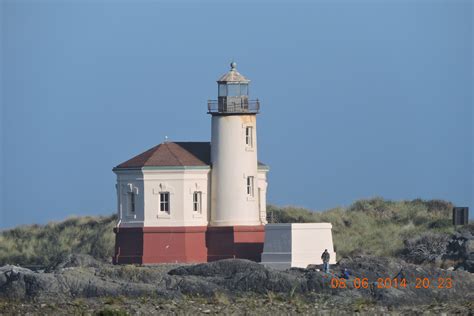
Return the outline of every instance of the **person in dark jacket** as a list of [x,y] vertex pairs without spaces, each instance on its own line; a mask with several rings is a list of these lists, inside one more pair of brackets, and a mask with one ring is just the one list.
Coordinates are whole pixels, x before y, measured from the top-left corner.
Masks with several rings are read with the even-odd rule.
[[325,273],[329,273],[329,267],[330,255],[326,248],[325,250],[322,254],[321,258],[323,262],[323,270]]

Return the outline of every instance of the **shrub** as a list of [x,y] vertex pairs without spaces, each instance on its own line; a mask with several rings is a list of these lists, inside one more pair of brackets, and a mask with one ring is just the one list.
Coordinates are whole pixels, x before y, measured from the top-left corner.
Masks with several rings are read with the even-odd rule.
[[416,237],[411,239],[405,240],[405,248],[401,252],[402,257],[408,261],[419,264],[422,263],[432,263],[439,259],[446,253],[446,249],[450,238],[448,234],[437,234],[430,232],[425,232],[420,235]]
[[129,315],[126,311],[118,308],[113,308],[107,307],[97,312],[96,315],[101,316],[125,316]]
[[[358,200],[347,208],[338,207],[321,212],[315,212],[304,208],[292,206],[279,207],[268,204],[267,211],[269,222],[282,223],[328,222],[333,225],[333,239],[338,258],[349,255],[366,254],[393,256],[399,255],[403,247],[403,240],[413,238],[429,231],[448,233],[455,231],[450,221],[452,203],[440,200],[427,200],[417,199],[409,201],[391,201],[377,197],[370,199]],[[114,236],[113,229],[117,220],[116,215],[106,217],[73,217],[59,223],[50,223],[44,226],[40,225],[22,226],[0,232],[0,264],[39,265],[49,265],[72,253],[89,254],[98,259],[109,260],[113,256],[114,246]],[[123,277],[134,278],[137,271],[125,268]]]
[[429,222],[428,224],[428,228],[433,229],[439,229],[450,228],[452,227],[452,223],[451,219],[440,218]]
[[378,197],[370,199],[356,201],[347,208],[336,208],[321,212],[313,212],[307,209],[289,206],[285,207],[268,206],[267,213],[271,219],[273,213],[273,222],[281,223],[330,222],[333,226],[333,241],[338,258],[360,254],[367,254],[387,256],[395,256],[399,255],[404,246],[403,241],[429,231],[442,232],[453,232],[454,228],[450,224],[450,218],[452,203],[439,200],[428,201],[417,199],[410,201],[390,201]]
[[108,260],[112,257],[114,249],[114,237],[113,228],[116,223],[116,215],[105,217],[85,217],[71,218],[59,223],[52,223],[42,226],[38,225],[26,226],[21,226],[13,229],[0,232],[0,265],[7,264],[14,264],[26,266],[35,265],[50,265],[61,260],[71,253],[89,254],[99,259]]

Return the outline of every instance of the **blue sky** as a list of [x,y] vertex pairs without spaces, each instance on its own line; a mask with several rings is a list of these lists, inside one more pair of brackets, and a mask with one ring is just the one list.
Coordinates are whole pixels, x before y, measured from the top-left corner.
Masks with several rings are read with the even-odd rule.
[[206,101],[217,97],[216,79],[229,69],[229,62],[234,58],[240,72],[251,79],[251,95],[262,100],[262,112],[258,117],[259,159],[270,165],[268,202],[279,205],[296,205],[318,210],[347,205],[357,199],[380,196],[390,199],[436,198],[450,200],[459,205],[473,206],[473,97],[472,22],[473,6],[471,1],[302,1],[240,2],[205,1],[200,3],[167,1],[50,1],[2,0],[1,5],[1,135],[1,206],[0,228],[32,223],[44,223],[74,215],[112,214],[115,210],[115,177],[111,170],[113,166],[161,142],[165,135],[176,141],[210,140],[210,118],[206,113]]

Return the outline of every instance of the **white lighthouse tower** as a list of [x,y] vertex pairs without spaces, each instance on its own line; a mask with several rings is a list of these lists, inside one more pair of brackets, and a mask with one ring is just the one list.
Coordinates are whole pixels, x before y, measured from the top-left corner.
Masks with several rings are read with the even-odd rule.
[[[239,73],[236,68],[236,63],[232,61],[230,71],[217,80],[218,86],[218,99],[208,101],[208,113],[212,115],[211,146],[211,162],[212,166],[211,189],[211,206],[209,230],[211,236],[214,232],[219,233],[221,237],[214,240],[228,239],[233,245],[234,256],[241,257],[247,254],[258,253],[257,249],[238,251],[239,240],[243,241],[241,247],[248,248],[253,243],[255,247],[260,248],[263,242],[264,232],[264,226],[266,222],[265,199],[267,166],[259,167],[257,156],[256,116],[261,108],[258,100],[249,100],[249,80]],[[222,249],[231,249],[230,244],[227,248],[223,247],[215,254],[224,255]],[[210,253],[214,247],[211,242],[208,246]]]
[[258,171],[257,150],[256,117],[259,111],[259,100],[249,100],[248,93],[249,81],[236,70],[236,63],[232,62],[230,71],[222,76],[218,81],[218,101],[209,101],[209,112],[212,116],[211,155],[212,170],[211,193],[212,198],[210,226],[263,225],[259,212]]

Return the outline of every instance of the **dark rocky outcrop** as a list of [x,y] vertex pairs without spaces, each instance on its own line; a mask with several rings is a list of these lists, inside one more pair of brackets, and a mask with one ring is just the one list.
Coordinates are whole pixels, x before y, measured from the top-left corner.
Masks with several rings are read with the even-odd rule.
[[450,240],[450,236],[446,234],[438,234],[430,232],[404,241],[405,248],[403,249],[402,254],[403,257],[406,261],[417,264],[428,263],[441,263],[443,257],[446,253],[446,249],[449,241]]
[[229,291],[264,293],[268,291],[279,292],[287,292],[291,290],[298,292],[303,292],[307,290],[305,284],[306,280],[300,276],[290,273],[269,269],[258,263],[246,260],[238,259],[227,259],[214,262],[185,267],[180,267],[169,272],[169,275],[185,277],[181,278],[182,282],[187,283],[191,280],[195,280],[198,277]]
[[[403,302],[405,304],[421,304],[424,302],[436,301],[440,302],[454,300],[470,300],[474,299],[474,275],[464,271],[451,271],[438,268],[433,265],[418,265],[407,263],[402,260],[367,256],[361,256],[359,257],[342,259],[339,263],[341,269],[346,268],[353,272],[353,277],[368,278],[369,282],[385,281],[387,277],[394,286],[393,279],[406,279],[407,287],[393,286],[390,288],[379,288],[378,283],[372,290],[371,294],[375,300],[391,305],[395,305]],[[428,288],[422,282],[425,278],[429,284]],[[447,283],[447,279],[451,279],[452,289]]]
[[98,268],[102,266],[103,262],[98,260],[93,257],[89,255],[81,254],[71,254],[60,260],[55,262],[51,265],[46,268],[44,272],[50,272],[59,271],[62,269],[72,267],[89,267]]
[[[374,301],[383,305],[412,304],[428,304],[435,302],[455,300],[462,301],[474,301],[474,275],[465,271],[449,271],[430,266],[420,266],[396,259],[365,256],[342,259],[334,269],[335,275],[327,274],[311,269],[290,269],[283,272],[267,268],[260,264],[246,260],[230,259],[209,263],[182,266],[172,265],[146,266],[116,266],[80,256],[68,258],[54,267],[49,273],[41,273],[14,266],[5,266],[0,268],[0,298],[64,302],[73,298],[83,297],[87,298],[113,296],[135,297],[144,296],[179,299],[183,295],[211,297],[219,293],[232,297],[251,294],[264,295],[271,293],[282,293],[286,295],[325,295],[335,303],[347,303],[356,300]],[[378,279],[393,278],[400,273],[407,279],[407,288],[380,288],[375,285]],[[338,276],[339,270],[347,267],[351,272],[351,278],[345,281],[346,287],[331,288],[331,279]],[[451,278],[454,286],[450,289],[438,288],[438,278]],[[433,286],[419,289],[415,287],[417,278],[428,278]],[[357,288],[354,284],[355,278],[367,278],[367,287]]]
[[[76,297],[92,297],[115,296],[121,295],[126,296],[154,295],[167,296],[166,284],[163,281],[163,273],[161,273],[160,283],[156,284],[151,284],[143,282],[136,282],[118,278],[107,276],[109,270],[120,270],[124,268],[120,266],[115,267],[106,263],[101,263],[91,258],[86,259],[83,255],[76,258],[67,258],[65,262],[59,264],[50,272],[36,272],[26,269],[14,266],[5,266],[0,268],[0,297],[23,300],[30,299],[49,301],[61,301]],[[136,273],[134,270],[143,268],[137,267],[131,267],[132,273],[145,274],[140,271]],[[89,266],[92,262],[93,267]]]
[[446,253],[443,258],[452,260],[456,262],[455,268],[465,270],[474,273],[474,236],[472,230],[466,230],[455,233],[449,241],[447,246]]
[[426,233],[411,239],[405,240],[405,246],[401,253],[402,258],[409,262],[417,264],[424,264],[428,263],[433,264],[439,267],[447,268],[451,267],[457,270],[464,270],[474,273],[474,225],[468,225],[451,235],[440,233]]

